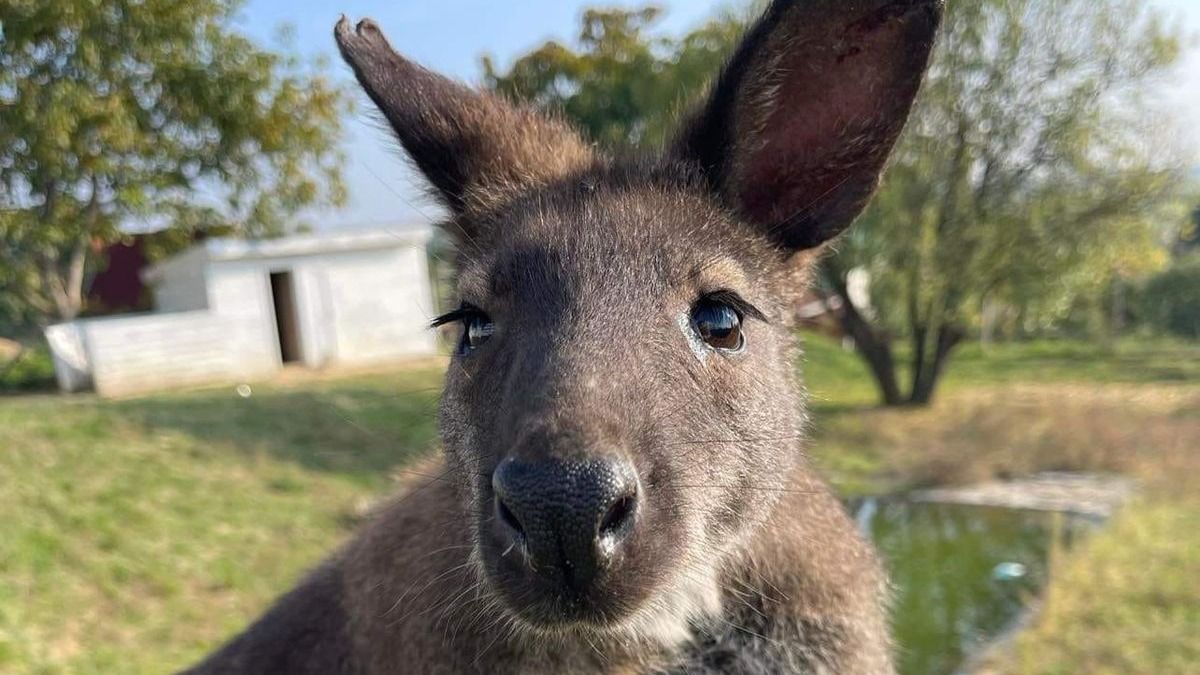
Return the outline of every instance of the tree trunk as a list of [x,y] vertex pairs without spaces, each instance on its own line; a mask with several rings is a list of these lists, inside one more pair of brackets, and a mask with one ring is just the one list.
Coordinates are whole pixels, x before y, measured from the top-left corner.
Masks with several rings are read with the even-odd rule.
[[84,281],[86,266],[86,257],[90,242],[85,239],[77,242],[71,253],[68,261],[66,273],[67,297],[73,316],[77,316],[82,311],[84,302]]
[[925,355],[925,348],[914,354],[913,360],[914,368],[912,389],[907,402],[911,405],[925,406],[931,402],[950,353],[964,338],[965,332],[956,326],[943,325],[938,331],[932,355]]
[[1112,283],[1112,293],[1110,323],[1110,334],[1115,341],[1123,333],[1125,326],[1125,315],[1126,311],[1125,292],[1125,286],[1120,277],[1115,277]]
[[[83,214],[83,231],[68,253],[66,259],[45,259],[42,266],[42,282],[51,295],[59,320],[69,321],[77,317],[84,307],[84,289],[88,249],[96,232],[101,214],[101,178],[93,174],[90,179],[91,193]],[[53,192],[49,192],[44,213],[44,220],[49,220],[53,215]]]
[[80,239],[73,247],[65,263],[65,270],[56,261],[48,260],[43,261],[41,273],[42,283],[51,296],[58,320],[69,321],[77,317],[83,306],[83,289],[88,243],[87,239]]
[[994,300],[990,295],[986,295],[981,303],[981,313],[980,344],[982,349],[986,352],[992,347],[996,340],[997,327],[999,323],[1001,311],[1000,304]]
[[922,385],[922,378],[926,376],[927,364],[926,354],[927,348],[926,341],[928,330],[925,325],[913,320],[910,324],[911,336],[911,360],[909,394],[907,402],[911,404],[915,402],[913,398],[915,393]]
[[882,402],[889,407],[903,404],[904,399],[900,391],[890,341],[884,333],[873,326],[853,303],[849,296],[844,279],[839,270],[827,259],[823,265],[824,276],[842,301],[842,306],[838,316],[842,328],[854,341],[856,351],[866,362],[878,389]]
[[850,302],[843,297],[843,309],[840,317],[843,328],[853,339],[856,350],[867,363],[878,388],[882,402],[890,407],[903,404],[903,398],[900,392],[890,342],[873,327]]

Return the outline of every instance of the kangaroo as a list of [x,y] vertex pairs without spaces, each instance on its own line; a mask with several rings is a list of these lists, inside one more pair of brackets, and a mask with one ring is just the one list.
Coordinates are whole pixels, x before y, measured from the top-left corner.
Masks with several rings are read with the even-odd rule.
[[397,55],[374,22],[338,23],[334,33],[341,53],[449,214],[444,227],[457,241],[457,308],[433,323],[458,325],[461,337],[448,368],[439,414],[442,457],[414,470],[416,479],[350,541],[244,632],[190,671],[196,673],[893,673],[885,578],[875,555],[806,458],[804,396],[796,370],[798,349],[788,312],[826,244],[849,225],[870,198],[919,87],[942,12],[942,0],[775,0],[748,32],[703,102],[657,157],[610,158],[562,122],[442,77]]

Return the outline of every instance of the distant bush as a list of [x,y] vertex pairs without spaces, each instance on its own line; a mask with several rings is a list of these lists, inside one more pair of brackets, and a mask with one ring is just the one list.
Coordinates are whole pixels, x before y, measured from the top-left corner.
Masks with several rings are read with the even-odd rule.
[[1193,256],[1177,262],[1149,280],[1142,291],[1140,300],[1142,317],[1150,325],[1159,330],[1187,339],[1200,339],[1200,256]]
[[16,393],[52,389],[55,385],[55,377],[53,364],[47,345],[40,343],[27,345],[23,351],[0,359],[0,393]]

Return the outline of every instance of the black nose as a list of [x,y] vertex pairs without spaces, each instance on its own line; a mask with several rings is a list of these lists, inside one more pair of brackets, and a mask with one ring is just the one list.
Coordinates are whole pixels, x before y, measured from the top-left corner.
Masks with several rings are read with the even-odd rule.
[[630,462],[615,459],[599,458],[577,461],[545,460],[526,462],[510,459],[503,460],[494,472],[492,481],[496,497],[497,533],[505,549],[524,545],[526,561],[532,571],[577,591],[585,591],[600,573],[619,555],[635,525],[638,496],[636,471]]

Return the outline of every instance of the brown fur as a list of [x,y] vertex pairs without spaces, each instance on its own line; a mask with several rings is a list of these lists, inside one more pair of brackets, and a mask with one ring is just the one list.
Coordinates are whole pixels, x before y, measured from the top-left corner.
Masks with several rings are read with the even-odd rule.
[[[749,34],[704,105],[664,157],[614,160],[591,149],[564,125],[427,72],[395,54],[373,23],[337,26],[341,52],[448,209],[460,246],[458,292],[464,303],[484,309],[496,330],[482,346],[454,357],[439,415],[445,457],[417,472],[431,477],[402,491],[359,535],[262,618],[193,672],[478,673],[887,673],[892,671],[885,583],[875,556],[804,456],[803,394],[793,367],[797,355],[788,305],[805,284],[819,245],[849,224],[870,194],[915,94],[940,12],[939,0],[778,0]],[[621,463],[637,474],[636,509],[615,553],[602,561],[584,596],[542,582],[523,533],[506,546],[493,475],[504,460],[539,466],[599,459]],[[722,351],[703,344],[689,319],[697,303],[714,293],[733,293],[743,304],[744,349]]]

